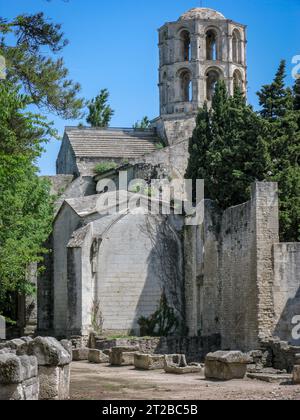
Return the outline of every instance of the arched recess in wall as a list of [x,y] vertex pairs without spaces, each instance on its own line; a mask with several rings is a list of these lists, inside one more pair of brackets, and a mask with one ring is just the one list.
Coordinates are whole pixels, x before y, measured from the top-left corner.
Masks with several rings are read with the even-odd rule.
[[233,32],[232,41],[232,48],[233,58],[233,62],[237,63],[241,63],[242,61],[242,50],[241,35],[239,30],[237,29],[236,28]]
[[180,101],[183,102],[191,102],[193,98],[192,89],[192,78],[190,70],[186,69],[181,69],[178,73],[179,84],[180,94]]
[[212,28],[207,30],[206,35],[206,59],[212,61],[221,60],[222,55],[221,36],[220,31],[214,28]]
[[191,61],[191,39],[189,31],[185,29],[184,29],[179,32],[180,46],[180,61]]
[[207,70],[206,75],[206,97],[207,101],[212,101],[215,91],[216,85],[219,80],[223,79],[223,74],[221,70],[217,68],[214,67]]
[[239,89],[240,89],[241,92],[245,92],[245,89],[243,77],[241,72],[237,69],[236,69],[233,74],[233,84],[234,90]]

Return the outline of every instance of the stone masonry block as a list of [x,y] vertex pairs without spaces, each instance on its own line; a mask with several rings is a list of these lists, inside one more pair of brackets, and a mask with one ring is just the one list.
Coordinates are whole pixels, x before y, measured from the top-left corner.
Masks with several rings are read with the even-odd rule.
[[134,355],[134,365],[136,369],[147,370],[156,370],[163,369],[164,367],[164,362],[165,358],[164,355],[155,355],[143,354],[139,353]]
[[33,355],[37,357],[39,366],[62,366],[67,365],[72,362],[72,357],[61,344],[54,338],[48,337],[46,338],[42,337],[38,337],[31,341],[28,345],[28,354]]
[[65,366],[39,366],[40,393],[39,400],[65,400],[69,398],[70,374],[70,369],[69,364]]
[[242,379],[245,377],[247,370],[247,365],[251,360],[248,355],[236,351],[234,352],[224,352],[220,351],[215,353],[211,353],[207,355],[205,363],[205,374],[206,378],[211,379],[223,380]]
[[293,383],[299,385],[300,385],[300,365],[296,365],[294,368],[293,373]]
[[89,348],[76,348],[78,349],[73,349],[72,354],[73,361],[83,361],[88,360],[89,356]]
[[105,363],[109,363],[109,356],[108,356],[101,351],[99,350],[94,349],[90,349],[88,353],[88,361],[91,363],[100,364]]

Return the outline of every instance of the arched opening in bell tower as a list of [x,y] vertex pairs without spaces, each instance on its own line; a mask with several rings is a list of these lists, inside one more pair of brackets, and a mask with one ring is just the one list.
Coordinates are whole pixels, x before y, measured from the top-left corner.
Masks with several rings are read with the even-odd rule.
[[243,78],[241,72],[239,70],[235,70],[233,76],[233,82],[234,92],[237,88],[238,89],[242,92],[244,92],[245,91],[244,86]]
[[191,102],[193,98],[192,87],[192,79],[190,71],[188,69],[184,69],[179,72],[180,90],[180,101],[183,102]]
[[233,61],[233,62],[237,63],[241,63],[242,61],[241,41],[241,37],[240,33],[236,28],[233,32],[232,43]]
[[206,86],[206,93],[207,101],[212,101],[214,95],[217,82],[221,79],[221,72],[216,69],[211,69],[207,71],[206,76],[206,81],[207,79]]
[[207,60],[214,61],[219,60],[220,57],[218,45],[218,35],[216,31],[212,29],[211,29],[206,32],[206,55]]
[[180,49],[181,53],[181,58],[180,56],[181,61],[191,61],[191,42],[190,33],[186,30],[182,30],[180,33],[180,37],[181,47]]

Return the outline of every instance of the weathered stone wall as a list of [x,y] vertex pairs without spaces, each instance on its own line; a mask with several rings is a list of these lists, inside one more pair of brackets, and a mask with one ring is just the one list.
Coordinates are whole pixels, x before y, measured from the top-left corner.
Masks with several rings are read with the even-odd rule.
[[211,351],[215,351],[219,349],[221,344],[220,336],[216,334],[210,337],[162,337],[156,338],[116,339],[112,340],[100,339],[96,340],[96,347],[100,350],[107,350],[114,347],[139,347],[140,352],[150,354],[182,354],[186,355],[188,363],[204,361],[206,355]]
[[67,206],[64,206],[61,210],[59,215],[56,219],[53,228],[53,246],[54,252],[53,256],[54,260],[53,268],[54,288],[53,300],[54,306],[54,318],[53,318],[55,337],[63,337],[66,335],[67,327],[68,294],[67,289],[68,276],[67,267],[67,246],[72,234],[81,225],[80,217]]
[[[129,214],[113,225],[103,237],[99,250],[97,264],[97,294],[102,314],[104,330],[114,330],[133,331],[139,335],[138,321],[142,316],[148,319],[157,309],[164,289],[166,293],[170,304],[175,308],[177,316],[182,317],[182,308],[183,304],[182,291],[183,285],[181,244],[175,231],[159,217],[154,218],[141,214]],[[168,242],[168,248],[164,244]]]
[[282,243],[274,245],[274,283],[273,288],[275,311],[275,324],[274,335],[278,337],[283,341],[287,341],[293,345],[300,346],[300,340],[292,337],[292,330],[296,326],[292,324],[293,318],[300,315],[300,243]]
[[66,135],[65,134],[62,143],[61,147],[56,163],[56,172],[58,175],[63,174],[63,175],[67,175],[67,174],[75,176],[79,176],[80,174],[77,164],[76,158],[73,151],[69,141]]
[[216,333],[221,333],[223,349],[240,350],[244,351],[259,348],[259,341],[272,336],[274,324],[274,306],[272,289],[273,281],[273,244],[278,242],[278,208],[277,185],[273,183],[255,183],[252,189],[251,201],[221,212],[210,202],[206,202],[205,206],[204,221],[201,226],[190,226],[186,227],[185,245],[186,249],[186,278],[189,283],[186,289],[187,315],[189,335],[201,334],[206,337]]
[[162,149],[152,153],[144,156],[130,163],[136,164],[143,163],[147,164],[151,164],[154,166],[160,166],[165,168],[167,175],[171,178],[184,178],[188,163],[189,155],[188,149],[189,147],[189,142],[186,140],[180,141],[173,145]]

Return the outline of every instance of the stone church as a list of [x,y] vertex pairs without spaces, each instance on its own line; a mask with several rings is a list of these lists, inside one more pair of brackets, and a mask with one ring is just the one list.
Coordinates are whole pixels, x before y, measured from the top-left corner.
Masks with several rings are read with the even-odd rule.
[[[297,345],[292,335],[293,316],[300,315],[300,243],[289,244],[279,243],[278,201],[277,184],[257,183],[252,186],[251,201],[221,212],[210,200],[205,200],[203,217],[196,221],[196,216],[177,214],[174,208],[168,213],[147,214],[148,195],[132,190],[125,198],[119,193],[117,203],[119,211],[113,214],[106,213],[99,203],[104,179],[118,179],[119,174],[126,171],[129,180],[141,179],[148,185],[152,179],[181,180],[184,176],[188,160],[188,141],[193,131],[198,108],[212,99],[216,82],[220,79],[224,80],[230,93],[238,86],[247,93],[246,27],[225,17],[219,12],[205,8],[196,8],[184,13],[177,21],[164,24],[159,30],[159,74],[160,114],[149,130],[121,129],[102,129],[66,127],[57,162],[57,175],[51,178],[53,192],[59,196],[57,203],[52,235],[48,245],[53,252],[46,257],[46,270],[38,280],[37,315],[37,333],[59,337],[86,336],[93,330],[109,333],[142,334],[141,320],[149,320],[159,310],[163,296],[177,321],[170,334],[184,334],[191,337],[218,337],[221,348],[247,350],[257,348],[260,341],[275,335]],[[114,168],[100,174],[95,172],[96,164],[114,162]],[[128,208],[131,197],[139,200],[139,207],[133,212]],[[35,314],[27,317],[27,325],[35,321]]]

